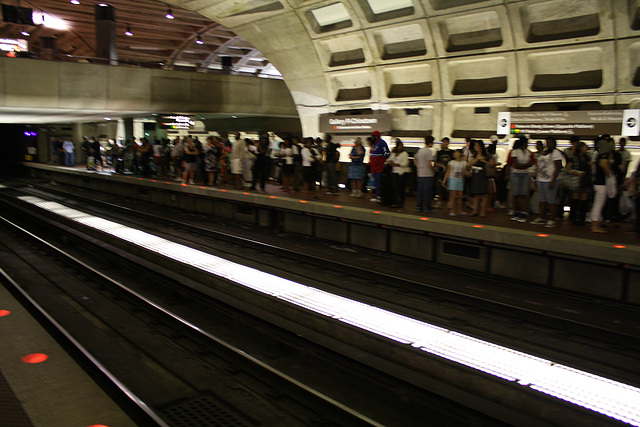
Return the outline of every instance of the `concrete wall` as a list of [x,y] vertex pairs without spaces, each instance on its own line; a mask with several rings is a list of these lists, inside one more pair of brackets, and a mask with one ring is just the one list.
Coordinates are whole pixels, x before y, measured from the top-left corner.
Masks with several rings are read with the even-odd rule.
[[289,91],[283,81],[256,77],[159,70],[101,65],[44,61],[29,59],[0,57],[0,108],[29,111],[51,109],[52,113],[68,110],[82,110],[83,116],[101,118],[114,111],[118,116],[144,114],[155,112],[179,112],[185,114],[212,113],[224,113],[264,115],[295,117],[297,112]]

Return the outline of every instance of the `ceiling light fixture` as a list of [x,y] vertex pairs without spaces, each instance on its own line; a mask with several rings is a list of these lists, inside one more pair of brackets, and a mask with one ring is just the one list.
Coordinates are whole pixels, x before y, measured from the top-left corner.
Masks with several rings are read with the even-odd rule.
[[198,36],[196,42],[196,43],[201,45],[205,43],[202,40],[200,35],[198,33]]
[[170,9],[168,9],[166,15],[164,16],[168,19],[174,19],[174,15],[172,14],[172,10]]
[[131,28],[128,24],[127,26],[127,30],[126,28],[125,35],[128,36],[133,36],[133,34],[131,30]]
[[21,30],[21,35],[26,36],[24,37],[29,37],[30,35],[30,33],[26,30],[27,29],[23,27],[22,32]]
[[79,5],[80,3],[80,1],[78,0],[70,0],[70,3],[75,5]]

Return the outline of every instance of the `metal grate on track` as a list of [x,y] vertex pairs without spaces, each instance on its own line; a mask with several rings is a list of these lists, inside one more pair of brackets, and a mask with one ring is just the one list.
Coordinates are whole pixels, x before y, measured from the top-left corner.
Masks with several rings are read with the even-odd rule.
[[242,427],[251,425],[239,417],[212,396],[201,396],[175,405],[164,408],[159,411],[160,416],[172,427],[200,427],[204,426],[213,427]]

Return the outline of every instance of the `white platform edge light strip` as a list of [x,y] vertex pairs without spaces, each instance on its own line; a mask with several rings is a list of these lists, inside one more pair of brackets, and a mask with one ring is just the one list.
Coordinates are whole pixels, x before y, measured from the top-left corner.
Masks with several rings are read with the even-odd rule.
[[572,403],[635,426],[640,426],[640,389],[635,387],[576,369],[436,326],[298,283],[163,239],[154,235],[72,209],[55,202],[51,202],[32,196],[22,196],[20,199],[64,217],[68,218],[165,256],[218,276],[226,278],[238,284],[272,296],[393,340],[487,373]]

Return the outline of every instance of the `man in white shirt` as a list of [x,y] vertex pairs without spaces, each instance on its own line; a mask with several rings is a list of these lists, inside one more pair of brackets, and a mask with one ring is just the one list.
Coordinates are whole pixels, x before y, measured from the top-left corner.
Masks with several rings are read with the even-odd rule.
[[619,143],[620,148],[619,148],[618,152],[621,158],[621,163],[620,167],[621,175],[623,179],[627,177],[628,169],[630,162],[631,164],[632,158],[631,153],[625,148],[627,143],[626,138],[620,138]]
[[65,165],[68,166],[74,166],[75,164],[75,147],[73,143],[70,139],[66,138],[63,143],[62,147],[64,151],[65,157]]
[[431,135],[425,138],[425,146],[419,149],[415,155],[414,160],[417,170],[416,208],[416,212],[424,212],[429,213],[433,212],[432,202],[433,194],[432,195],[434,175],[435,175],[433,155],[431,149],[434,139]]
[[[558,199],[558,184],[557,179],[562,168],[562,162],[563,156],[561,152],[556,149],[556,140],[552,137],[548,137],[546,141],[546,150],[537,158],[537,183],[540,205],[538,218],[531,222],[532,224],[545,225],[545,227],[556,227],[555,221]],[[549,219],[545,220],[547,206],[549,209]]]

